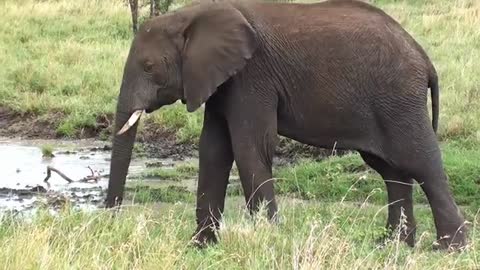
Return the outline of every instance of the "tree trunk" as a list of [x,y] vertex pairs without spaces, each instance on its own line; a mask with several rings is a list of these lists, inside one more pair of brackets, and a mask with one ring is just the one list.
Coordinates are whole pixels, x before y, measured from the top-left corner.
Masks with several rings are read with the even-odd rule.
[[160,0],[152,0],[154,3],[155,8],[154,15],[156,16],[160,15]]
[[135,35],[138,29],[138,0],[129,0],[130,10],[131,8],[132,22],[132,30]]
[[150,18],[154,17],[155,15],[155,0],[150,0]]

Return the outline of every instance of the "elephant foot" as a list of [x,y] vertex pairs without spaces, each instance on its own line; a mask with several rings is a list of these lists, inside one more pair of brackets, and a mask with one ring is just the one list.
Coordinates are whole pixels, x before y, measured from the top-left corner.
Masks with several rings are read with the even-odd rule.
[[123,198],[119,196],[115,196],[113,199],[108,197],[105,199],[104,203],[104,207],[105,209],[116,208],[120,208],[122,204]]
[[195,233],[192,237],[192,245],[197,248],[204,248],[211,244],[216,244],[218,241],[217,237],[215,233],[215,229],[214,229],[210,227],[202,227],[198,229],[197,229]]
[[436,250],[457,251],[461,251],[465,249],[467,245],[466,233],[466,229],[464,228],[462,229],[457,231],[453,234],[449,235],[450,234],[443,234],[443,236],[438,237],[436,242],[433,245],[433,249]]

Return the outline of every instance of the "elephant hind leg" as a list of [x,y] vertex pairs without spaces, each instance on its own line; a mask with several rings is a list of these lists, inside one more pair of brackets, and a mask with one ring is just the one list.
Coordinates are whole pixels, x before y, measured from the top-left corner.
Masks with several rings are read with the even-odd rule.
[[[413,247],[415,243],[416,225],[413,210],[412,189],[413,179],[405,175],[400,171],[396,169],[380,158],[374,155],[364,152],[360,152],[362,158],[369,166],[380,174],[384,180],[386,185],[388,196],[388,218],[386,227],[390,237],[395,232],[399,231],[401,240],[406,242],[409,246]],[[406,220],[402,224],[402,217],[406,217]]]
[[[384,134],[384,138],[391,138],[382,144],[382,159],[386,161],[404,175],[414,179],[417,181],[427,197],[433,214],[437,235],[438,244],[441,249],[456,249],[464,247],[466,243],[466,234],[465,221],[460,212],[449,189],[447,177],[444,170],[440,149],[434,132],[429,122],[427,117],[419,121],[413,121],[411,116],[406,119],[399,116],[397,119],[398,126],[394,127],[391,126]],[[404,118],[408,116],[408,114],[404,114]]]

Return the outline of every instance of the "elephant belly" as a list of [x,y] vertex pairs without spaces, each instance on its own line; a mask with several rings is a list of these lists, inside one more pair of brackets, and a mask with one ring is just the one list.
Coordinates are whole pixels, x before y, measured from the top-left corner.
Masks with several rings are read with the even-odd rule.
[[314,112],[296,113],[294,118],[293,114],[285,115],[279,114],[278,123],[278,134],[305,144],[317,147],[359,150],[373,147],[375,144],[372,134],[375,127],[374,120],[372,116],[368,114],[363,114],[356,112],[347,112],[339,110],[333,113],[324,111],[320,112]]

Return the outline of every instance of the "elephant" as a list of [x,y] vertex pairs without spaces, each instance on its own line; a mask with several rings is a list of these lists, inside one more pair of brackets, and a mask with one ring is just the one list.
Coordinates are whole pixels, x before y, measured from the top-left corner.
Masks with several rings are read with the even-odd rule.
[[[248,211],[254,215],[262,204],[266,206],[268,218],[274,223],[279,220],[272,173],[272,160],[279,135],[313,147],[358,151],[365,162],[385,179],[388,198],[387,229],[392,232],[399,228],[403,242],[410,246],[415,246],[416,223],[413,212],[412,185],[416,180],[426,195],[433,214],[437,237],[437,248],[458,250],[467,246],[466,222],[450,191],[437,136],[439,112],[439,85],[437,72],[426,52],[399,23],[379,8],[365,2],[352,0],[331,0],[315,3],[285,3],[228,0],[219,2],[193,3],[151,19],[143,23],[132,41],[125,64],[116,109],[109,179],[105,208],[120,207],[139,120],[144,113],[149,114],[165,106],[181,101],[190,114],[203,106],[203,125],[199,140],[199,167],[196,200],[196,227],[192,239],[200,247],[219,242],[216,232],[223,212],[229,176],[234,161],[238,169]],[[432,120],[429,114],[428,89],[432,100]],[[402,216],[406,217],[405,226],[399,226]]]

